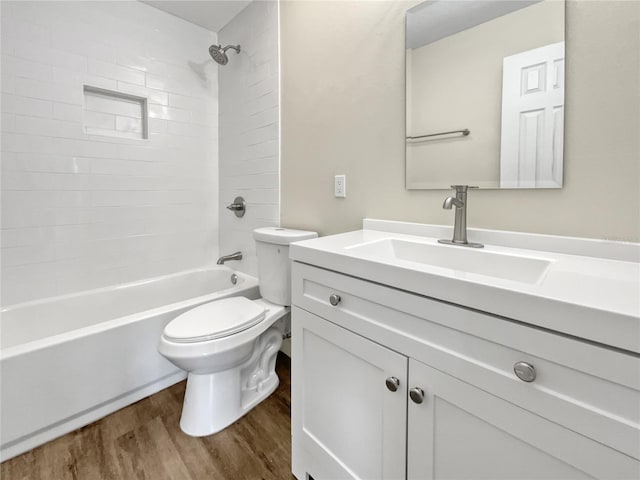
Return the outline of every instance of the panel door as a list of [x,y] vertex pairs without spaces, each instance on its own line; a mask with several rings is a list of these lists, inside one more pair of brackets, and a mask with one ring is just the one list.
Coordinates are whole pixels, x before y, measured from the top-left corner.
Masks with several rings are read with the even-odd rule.
[[[294,306],[292,312],[292,396],[293,470],[298,480],[305,480],[310,476],[315,480],[343,479],[390,480],[406,478],[406,395],[407,361],[406,357]],[[395,392],[386,387],[386,378],[397,377],[399,384]]]
[[408,478],[416,480],[449,479],[499,480],[534,479],[564,480],[593,478],[614,479],[640,478],[638,464],[634,459],[530,412],[514,404],[433,368],[411,359],[409,366],[409,388],[421,387],[425,394],[423,402],[419,404],[410,400],[408,406]]
[[502,136],[501,140],[500,183],[503,188],[561,187],[563,172],[564,80],[564,41],[531,50],[507,57],[503,59]]

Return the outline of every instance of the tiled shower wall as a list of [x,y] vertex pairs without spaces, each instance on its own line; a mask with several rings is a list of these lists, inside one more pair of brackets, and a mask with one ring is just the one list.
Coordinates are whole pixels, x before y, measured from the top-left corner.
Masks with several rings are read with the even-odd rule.
[[[220,100],[220,253],[226,254],[241,250],[245,256],[241,262],[229,262],[235,268],[253,275],[257,275],[257,264],[252,229],[264,226],[275,226],[279,224],[279,63],[278,40],[278,6],[276,1],[254,1],[217,33],[221,44],[241,44],[241,53],[237,56],[233,50],[228,50],[229,64],[219,67]],[[224,208],[238,195],[243,196],[248,204],[246,215],[240,219]]]
[[[209,264],[218,254],[217,68],[208,55],[208,46],[216,41],[215,34],[138,2],[2,2],[2,301],[3,305],[135,280]],[[136,119],[120,121],[114,129],[108,116],[91,115],[91,122],[110,124],[104,136],[85,133],[83,125],[84,85],[133,94],[148,99],[148,139],[119,138],[110,134],[141,128]]]

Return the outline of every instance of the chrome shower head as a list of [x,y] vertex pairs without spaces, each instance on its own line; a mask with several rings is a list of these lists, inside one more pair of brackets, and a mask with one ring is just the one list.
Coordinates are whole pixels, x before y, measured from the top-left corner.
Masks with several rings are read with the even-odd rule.
[[221,65],[226,65],[228,62],[228,57],[226,53],[227,49],[235,49],[236,53],[240,53],[240,45],[232,46],[234,45],[228,45],[224,47],[220,45],[211,45],[209,48],[209,53],[212,58],[216,62]]

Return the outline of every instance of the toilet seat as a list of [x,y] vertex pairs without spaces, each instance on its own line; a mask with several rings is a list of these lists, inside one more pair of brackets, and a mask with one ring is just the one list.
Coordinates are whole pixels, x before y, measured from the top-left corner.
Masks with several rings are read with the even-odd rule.
[[197,343],[227,337],[251,328],[265,319],[266,309],[262,306],[244,297],[232,297],[215,301],[199,306],[180,315],[166,325],[164,332],[164,337],[172,342],[181,343]]

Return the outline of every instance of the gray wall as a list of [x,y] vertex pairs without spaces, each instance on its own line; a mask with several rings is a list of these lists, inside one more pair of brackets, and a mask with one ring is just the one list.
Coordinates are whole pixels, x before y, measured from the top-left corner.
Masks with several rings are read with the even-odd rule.
[[[281,223],[285,226],[317,230],[323,234],[359,229],[363,217],[443,224],[453,223],[452,213],[440,207],[448,191],[406,191],[404,187],[405,60],[404,41],[404,11],[416,2],[386,1],[341,2],[285,1],[281,2],[281,72],[282,84]],[[640,41],[640,2],[569,1],[566,9],[567,29],[565,164],[565,186],[562,190],[477,191],[470,194],[469,225],[475,227],[631,241],[640,241],[639,81]],[[333,198],[333,175],[341,173],[347,174],[347,199]]]

